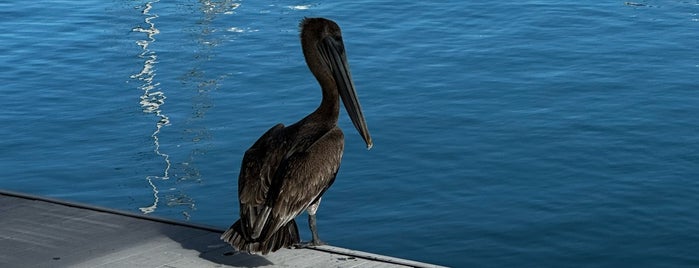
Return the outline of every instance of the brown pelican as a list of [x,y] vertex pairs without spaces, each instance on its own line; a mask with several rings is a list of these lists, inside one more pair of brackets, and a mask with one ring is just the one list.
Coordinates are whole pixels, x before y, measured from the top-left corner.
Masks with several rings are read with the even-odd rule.
[[286,127],[282,124],[277,124],[261,136],[245,153],[242,163],[238,181],[238,192],[240,207],[240,218],[220,238],[231,244],[236,250],[264,254],[298,244],[300,240],[295,218],[305,210],[309,216],[308,220],[312,236],[311,245],[322,245],[317,233],[316,222],[316,213],[323,194],[335,180],[343,152],[344,142],[343,133],[337,124],[341,98],[352,122],[370,150],[372,143],[351,77],[339,26],[333,21],[322,18],[305,18],[300,22],[302,48],[307,65],[322,87],[322,100],[317,109],[296,123]]

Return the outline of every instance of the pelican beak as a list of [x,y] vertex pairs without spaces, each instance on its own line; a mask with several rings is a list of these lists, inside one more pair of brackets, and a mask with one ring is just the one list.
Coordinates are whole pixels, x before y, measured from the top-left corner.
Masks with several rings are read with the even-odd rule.
[[341,40],[338,40],[332,37],[325,37],[320,44],[320,52],[330,66],[334,78],[337,85],[338,91],[351,120],[359,133],[367,145],[367,149],[371,149],[373,145],[360,105],[351,76],[349,65],[345,55],[344,45]]

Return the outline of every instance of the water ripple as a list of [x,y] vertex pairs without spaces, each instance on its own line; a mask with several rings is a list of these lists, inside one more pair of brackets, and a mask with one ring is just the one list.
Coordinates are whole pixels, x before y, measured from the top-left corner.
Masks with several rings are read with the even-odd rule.
[[140,97],[140,104],[144,113],[151,114],[155,114],[158,118],[155,131],[151,135],[155,147],[154,152],[164,160],[166,165],[162,175],[158,176],[154,175],[145,176],[153,192],[153,202],[150,206],[138,208],[143,212],[147,214],[155,211],[158,205],[159,199],[158,195],[159,191],[153,180],[158,179],[165,180],[169,179],[169,172],[171,165],[169,155],[160,151],[159,135],[162,128],[170,124],[169,117],[159,108],[165,103],[166,97],[163,91],[157,90],[160,84],[153,81],[156,74],[154,68],[157,61],[157,54],[148,48],[155,40],[155,36],[161,32],[155,27],[154,21],[159,15],[150,12],[156,1],[146,3],[142,13],[146,17],[144,20],[148,28],[137,26],[131,30],[135,32],[145,33],[147,36],[147,40],[139,40],[135,42],[142,50],[138,57],[145,60],[142,70],[138,73],[131,76],[131,79],[138,80],[143,83],[139,87],[143,93]]

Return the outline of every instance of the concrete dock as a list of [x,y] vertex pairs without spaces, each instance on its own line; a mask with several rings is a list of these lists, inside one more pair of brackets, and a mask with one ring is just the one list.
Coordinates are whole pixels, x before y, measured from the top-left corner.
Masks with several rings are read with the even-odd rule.
[[251,255],[244,253],[234,252],[230,246],[218,239],[223,230],[215,228],[109,209],[48,198],[0,190],[0,267],[207,267],[412,267],[440,267],[435,265],[330,246],[296,249],[283,249],[268,255]]

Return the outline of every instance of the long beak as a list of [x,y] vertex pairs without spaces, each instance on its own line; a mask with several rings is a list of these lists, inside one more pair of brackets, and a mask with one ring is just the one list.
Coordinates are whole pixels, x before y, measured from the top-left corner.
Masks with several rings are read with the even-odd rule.
[[327,60],[330,66],[337,85],[338,91],[351,120],[359,133],[367,145],[367,149],[371,149],[373,145],[359,102],[351,76],[349,65],[345,53],[343,42],[330,37],[325,37],[320,45],[321,49],[321,53]]

